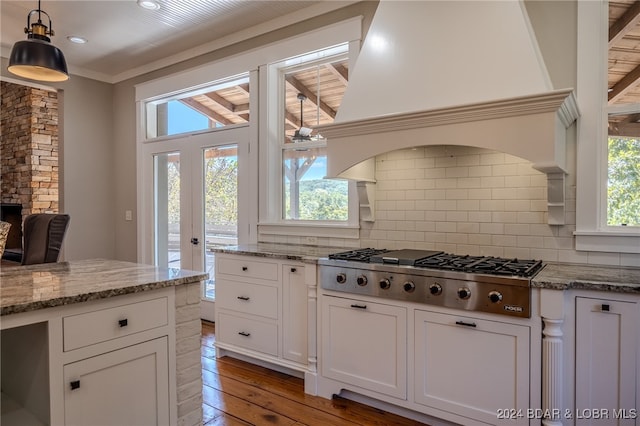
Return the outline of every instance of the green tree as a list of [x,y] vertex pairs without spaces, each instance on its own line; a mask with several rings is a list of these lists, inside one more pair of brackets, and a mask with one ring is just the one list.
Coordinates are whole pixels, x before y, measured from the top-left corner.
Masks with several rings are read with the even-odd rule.
[[640,138],[609,137],[608,144],[608,165],[608,208],[607,221],[608,225],[618,226],[623,224],[634,226],[640,226]]
[[205,160],[205,219],[206,223],[214,225],[235,225],[237,222],[237,176],[238,164],[237,157],[216,157]]

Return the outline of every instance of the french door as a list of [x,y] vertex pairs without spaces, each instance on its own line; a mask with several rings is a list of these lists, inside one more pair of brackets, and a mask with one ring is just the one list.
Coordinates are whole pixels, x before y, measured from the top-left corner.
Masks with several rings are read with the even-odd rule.
[[163,141],[147,143],[142,150],[145,191],[143,195],[144,212],[140,220],[140,229],[143,234],[140,250],[143,262],[162,267],[186,269],[206,272],[209,276],[202,289],[202,318],[213,321],[215,301],[214,258],[213,247],[223,245],[234,245],[248,240],[247,172],[246,168],[248,153],[248,126],[222,129]]

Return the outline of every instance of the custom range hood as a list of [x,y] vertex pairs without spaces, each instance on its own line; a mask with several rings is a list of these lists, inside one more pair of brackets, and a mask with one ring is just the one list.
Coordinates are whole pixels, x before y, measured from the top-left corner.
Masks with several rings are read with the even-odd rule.
[[[374,182],[374,156],[393,150],[428,145],[462,145],[480,147],[511,154],[530,161],[536,169],[548,174],[549,182],[549,223],[564,224],[565,141],[567,128],[579,117],[572,89],[554,90],[543,60],[523,1],[405,1],[381,0],[375,14],[360,53],[350,74],[349,83],[334,123],[316,128],[327,140],[328,176],[348,178],[363,182]],[[360,204],[374,204],[362,199],[373,192],[362,190]]]

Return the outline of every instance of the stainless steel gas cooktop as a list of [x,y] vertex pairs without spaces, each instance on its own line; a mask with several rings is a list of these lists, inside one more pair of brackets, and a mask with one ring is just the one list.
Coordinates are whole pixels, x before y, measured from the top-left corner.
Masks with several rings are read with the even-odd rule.
[[365,248],[332,254],[319,261],[321,287],[328,290],[442,306],[458,309],[487,312],[520,317],[530,317],[530,279],[545,266],[542,261],[482,256],[457,255],[438,251],[416,250],[408,249],[391,251],[382,249]]

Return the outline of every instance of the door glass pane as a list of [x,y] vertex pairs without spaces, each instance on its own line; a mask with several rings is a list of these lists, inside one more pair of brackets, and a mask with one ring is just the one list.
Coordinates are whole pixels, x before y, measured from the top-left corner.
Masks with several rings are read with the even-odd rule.
[[155,239],[154,255],[156,266],[177,268],[181,268],[180,249],[180,154],[175,152],[154,155],[154,206],[155,218],[154,222],[156,239]]
[[212,247],[237,244],[238,228],[238,213],[237,209],[238,191],[237,175],[238,169],[237,144],[209,148],[204,151],[204,206],[205,254],[205,270],[210,277],[205,286],[204,297],[208,299],[214,299],[215,295],[214,268],[214,255]]

